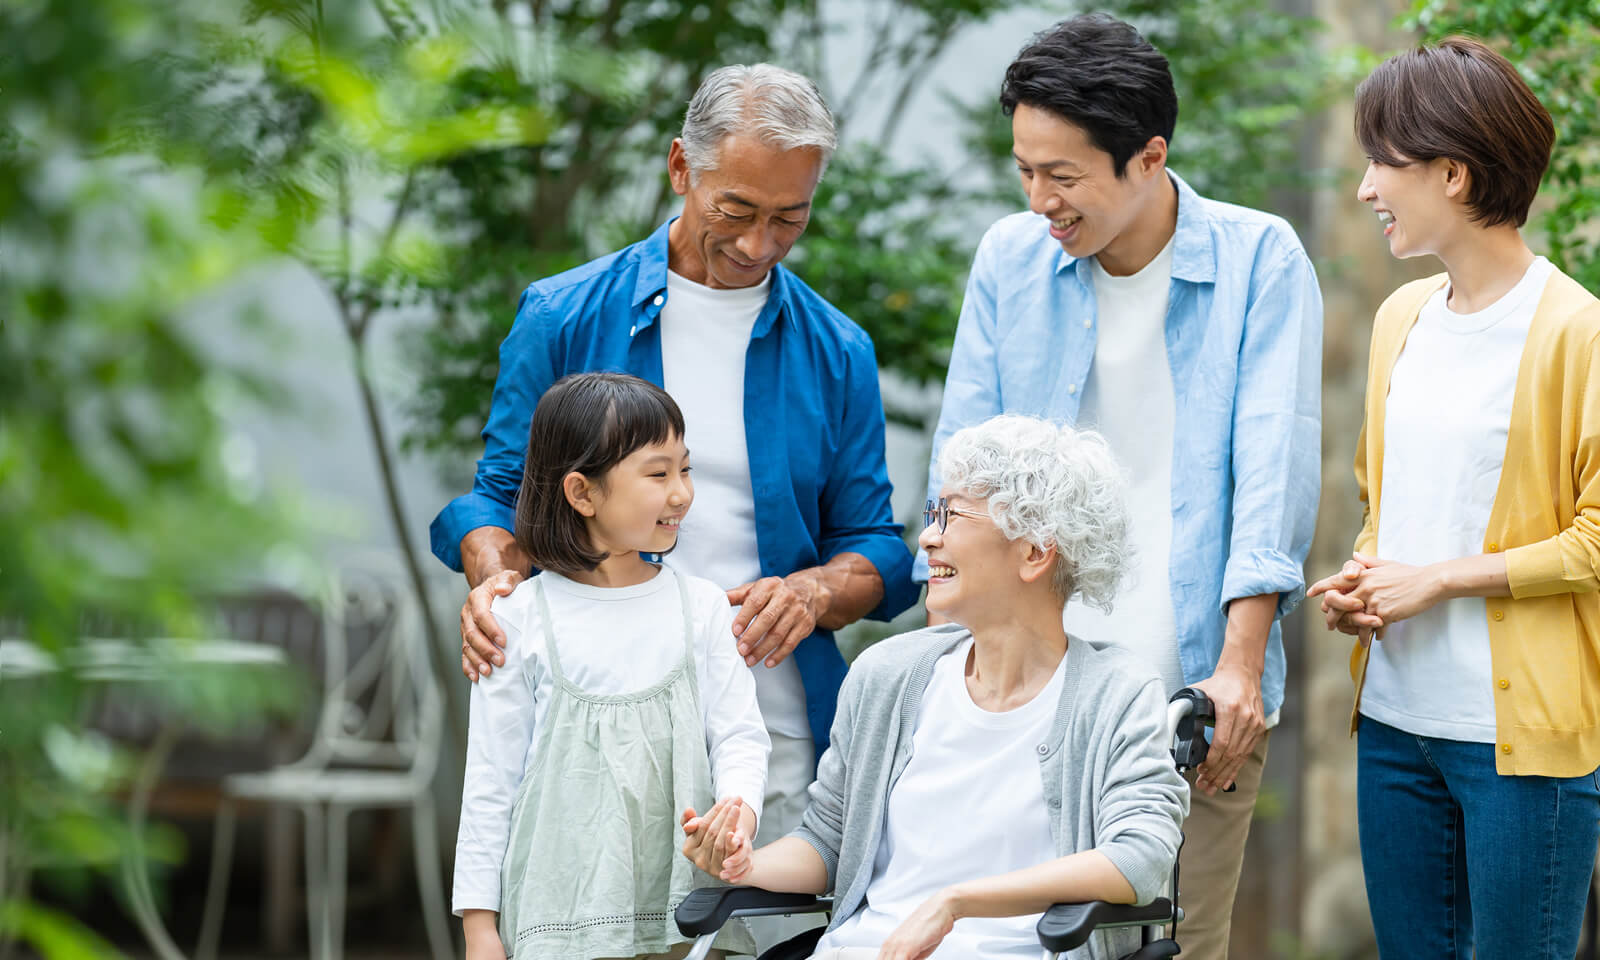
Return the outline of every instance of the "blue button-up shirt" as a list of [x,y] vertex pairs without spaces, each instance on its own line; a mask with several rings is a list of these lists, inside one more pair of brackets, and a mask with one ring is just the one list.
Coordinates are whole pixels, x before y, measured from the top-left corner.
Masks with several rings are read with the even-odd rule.
[[[1170,584],[1183,680],[1190,685],[1211,676],[1222,652],[1228,603],[1238,598],[1277,593],[1279,617],[1293,609],[1304,591],[1303,566],[1313,534],[1320,489],[1320,400],[1322,301],[1313,267],[1289,224],[1274,215],[1202,198],[1174,174],[1178,211],[1164,340],[1177,402],[1172,457]],[[938,494],[937,451],[954,431],[1004,412],[1075,422],[1096,347],[1097,321],[1091,260],[1071,257],[1049,233],[1046,217],[1025,213],[1005,217],[988,230],[976,253],[957,330],[934,448],[928,495]],[[1286,674],[1281,629],[1273,622],[1261,687],[1268,715],[1281,707]],[[917,555],[916,579],[927,579],[926,554]]]
[[[869,559],[882,578],[885,595],[870,617],[886,621],[916,602],[920,586],[911,579],[912,558],[892,513],[884,443],[885,424],[873,345],[866,333],[781,265],[773,267],[768,299],[753,328],[745,369],[745,429],[762,575],[785,576],[851,551]],[[621,371],[663,385],[659,318],[667,297],[669,220],[647,239],[562,274],[533,283],[523,294],[512,329],[501,347],[499,373],[472,492],[455,499],[438,514],[430,528],[433,553],[452,569],[461,570],[460,541],[467,532],[485,525],[513,529],[514,504],[521,481],[532,413],[542,393],[561,376],[574,372]],[[829,631],[818,629],[792,652],[805,690],[808,720],[818,755],[824,750],[846,666]]]

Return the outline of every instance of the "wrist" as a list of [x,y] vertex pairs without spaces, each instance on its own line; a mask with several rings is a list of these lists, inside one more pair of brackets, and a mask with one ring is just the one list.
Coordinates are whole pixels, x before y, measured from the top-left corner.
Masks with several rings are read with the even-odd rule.
[[804,597],[808,609],[814,621],[821,621],[831,607],[833,592],[824,573],[824,568],[819,567],[798,571],[785,579],[789,586]]
[[1463,585],[1449,561],[1442,561],[1426,566],[1422,570],[1428,602],[1432,605],[1459,596]]
[[1264,671],[1264,659],[1241,652],[1231,645],[1225,645],[1213,674],[1236,672],[1241,674],[1258,686]]
[[935,906],[946,914],[952,922],[962,919],[967,916],[967,912],[970,908],[970,897],[962,884],[956,884],[941,890],[934,895]]

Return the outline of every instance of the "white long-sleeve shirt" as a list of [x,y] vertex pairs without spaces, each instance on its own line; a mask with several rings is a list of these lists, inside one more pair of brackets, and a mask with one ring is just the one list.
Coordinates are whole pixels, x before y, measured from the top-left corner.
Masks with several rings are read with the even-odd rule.
[[[471,694],[468,742],[453,891],[453,910],[500,909],[500,885],[514,802],[555,688],[533,580],[494,602],[492,610],[506,637],[505,664],[475,684]],[[620,588],[590,587],[548,571],[539,575],[544,584],[562,669],[570,682],[588,693],[613,695],[648,689],[677,666],[684,655],[682,611],[673,574],[664,570],[646,583]],[[715,798],[739,797],[761,818],[770,741],[757,703],[754,679],[731,639],[733,613],[724,591],[708,581],[680,573],[688,587],[696,672]]]

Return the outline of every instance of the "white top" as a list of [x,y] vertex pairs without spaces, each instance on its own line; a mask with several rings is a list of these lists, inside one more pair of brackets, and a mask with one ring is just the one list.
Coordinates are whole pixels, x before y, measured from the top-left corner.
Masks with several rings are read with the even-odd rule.
[[[1377,552],[1380,558],[1418,566],[1481,553],[1503,463],[1518,370],[1525,340],[1541,293],[1554,268],[1544,257],[1537,257],[1517,285],[1489,307],[1472,314],[1459,314],[1447,307],[1448,286],[1434,294],[1422,308],[1393,369],[1387,402]],[[1415,617],[1388,626],[1383,640],[1373,645],[1360,705],[1361,714],[1415,735],[1474,742],[1496,741],[1489,637],[1485,601],[1481,597],[1446,600]]]
[[[754,324],[767,302],[771,281],[770,273],[759,285],[738,289],[713,289],[668,271],[668,294],[660,318],[664,385],[684,414],[696,501],[681,525],[677,547],[665,558],[674,568],[708,580],[726,590],[762,577],[744,415],[746,354]],[[761,710],[771,731],[793,737],[810,737],[804,692],[798,668],[791,657],[772,670],[759,663],[753,668]],[[729,647],[736,642],[729,630]]]
[[1109,615],[1076,599],[1067,605],[1063,621],[1068,633],[1102,645],[1118,645],[1134,651],[1142,662],[1163,678],[1169,696],[1183,687],[1169,569],[1172,529],[1172,455],[1175,437],[1176,400],[1165,338],[1165,323],[1171,279],[1174,242],[1170,241],[1150,263],[1131,276],[1112,276],[1095,260],[1093,266],[1097,329],[1095,351],[1079,411],[1078,425],[1097,430],[1105,437],[1125,474],[1133,564]]
[[[863,907],[820,940],[816,952],[845,947],[877,947],[926,899],[948,885],[1025,868],[1056,859],[1036,745],[1046,740],[1059,703],[1065,675],[1065,656],[1044,688],[1029,703],[1008,712],[987,712],[972,701],[964,678],[973,640],[969,638],[935,662],[913,734],[912,756],[889,794],[884,825]],[[962,918],[931,957],[937,960],[1039,957],[1036,929],[1039,913],[1015,918]]]
[[[500,909],[500,882],[514,802],[555,687],[533,580],[519,584],[511,595],[494,599],[492,610],[506,636],[505,665],[473,685],[453,892],[453,909]],[[546,570],[542,574],[563,670],[571,683],[590,694],[631,694],[656,684],[681,663],[684,653],[679,593],[671,574],[664,571],[645,583],[616,589],[587,586]],[[728,641],[733,616],[723,591],[705,580],[688,578],[696,674],[716,798],[738,796],[761,816],[769,740],[758,709],[751,674]]]

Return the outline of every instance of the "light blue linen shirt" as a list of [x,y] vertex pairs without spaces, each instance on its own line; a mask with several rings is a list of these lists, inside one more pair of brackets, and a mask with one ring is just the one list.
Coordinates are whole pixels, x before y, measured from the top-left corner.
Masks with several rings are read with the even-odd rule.
[[[1320,490],[1320,400],[1322,301],[1314,270],[1293,229],[1280,217],[1200,197],[1177,174],[1170,174],[1179,194],[1165,339],[1176,401],[1171,493],[1172,539],[1168,569],[1183,680],[1191,685],[1212,675],[1223,648],[1227,605],[1235,598],[1277,593],[1279,618],[1294,609],[1304,591],[1303,566],[1312,539]],[[1027,212],[1004,217],[987,231],[976,253],[957,330],[933,450],[928,496],[939,495],[938,452],[954,431],[1002,413],[1018,413],[1075,423],[1098,339],[1092,260],[1071,257],[1049,233],[1047,218]],[[1268,716],[1282,705],[1286,669],[1280,627],[1273,622],[1261,688]],[[927,580],[927,554],[917,554],[915,579]]]

